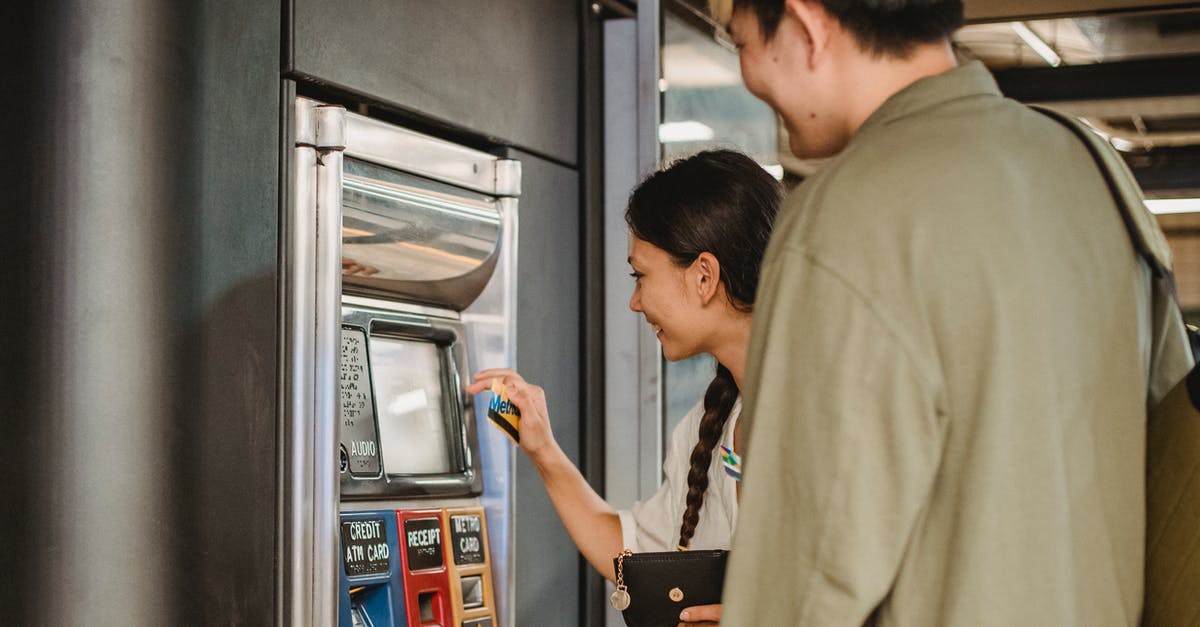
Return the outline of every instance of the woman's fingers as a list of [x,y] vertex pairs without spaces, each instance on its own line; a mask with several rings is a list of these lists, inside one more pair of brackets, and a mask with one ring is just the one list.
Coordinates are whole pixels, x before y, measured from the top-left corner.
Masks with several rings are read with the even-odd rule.
[[528,384],[523,381],[513,381],[508,384],[507,390],[510,401],[523,411],[523,417],[527,411],[544,411],[545,402],[538,403],[538,394],[542,392],[540,387]]
[[497,378],[517,380],[523,380],[523,377],[513,369],[507,368],[493,368],[480,371],[474,374],[473,379],[477,381],[488,379]]
[[511,384],[514,381],[524,381],[522,377],[516,371],[506,368],[495,368],[493,369],[486,369],[475,373],[473,377],[474,381],[466,387],[466,391],[471,395],[477,394],[489,388],[494,379],[500,379],[506,386]]
[[489,380],[482,380],[469,384],[466,388],[467,393],[473,395],[478,394],[489,388],[491,384]]
[[717,625],[721,619],[722,609],[722,605],[718,604],[695,606],[685,608],[681,613],[680,618],[681,622],[680,625],[694,626],[699,625]]

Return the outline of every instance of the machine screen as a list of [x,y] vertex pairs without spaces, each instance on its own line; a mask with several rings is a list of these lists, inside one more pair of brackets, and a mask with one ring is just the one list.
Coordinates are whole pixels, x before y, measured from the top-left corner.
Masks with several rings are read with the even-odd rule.
[[452,472],[450,446],[444,410],[441,361],[438,346],[429,342],[374,336],[370,340],[370,356],[377,409],[380,441],[384,470],[387,474],[434,474]]

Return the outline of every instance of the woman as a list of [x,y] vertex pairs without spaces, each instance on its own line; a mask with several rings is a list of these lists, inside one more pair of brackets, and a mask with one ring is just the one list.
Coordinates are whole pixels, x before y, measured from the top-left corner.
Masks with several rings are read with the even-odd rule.
[[708,352],[719,364],[702,402],[690,411],[674,431],[664,465],[666,479],[655,495],[625,511],[614,511],[589,485],[556,443],[552,434],[543,390],[507,368],[478,372],[467,392],[480,393],[497,377],[505,384],[509,398],[521,410],[519,446],[537,467],[559,516],[582,554],[606,578],[614,580],[612,558],[622,551],[666,551],[678,547],[728,549],[737,513],[736,486],[713,451],[721,444],[737,450],[736,421],[741,408],[739,396],[751,326],[751,313],[761,261],[782,194],[778,183],[757,164],[738,152],[720,150],[698,153],[650,176],[632,192],[625,217],[630,230],[629,261],[636,284],[629,306],[652,324],[666,358],[675,362]]

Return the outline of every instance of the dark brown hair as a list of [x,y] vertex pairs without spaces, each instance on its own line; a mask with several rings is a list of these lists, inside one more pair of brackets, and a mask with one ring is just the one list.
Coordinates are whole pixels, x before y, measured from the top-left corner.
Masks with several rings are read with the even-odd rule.
[[[963,0],[819,0],[820,4],[849,32],[854,36],[861,49],[877,56],[907,58],[916,44],[931,43],[948,38],[963,24]],[[756,16],[762,36],[768,41],[773,37],[784,14],[785,0],[733,0],[734,10],[751,9]]]
[[[665,251],[682,267],[689,265],[703,252],[710,252],[719,261],[721,281],[733,307],[746,313],[752,310],[762,260],[782,195],[781,186],[762,167],[743,154],[729,150],[711,150],[680,160],[646,178],[632,193],[625,213],[626,221],[633,235]],[[704,413],[699,426],[698,441],[691,454],[686,509],[681,526],[679,547],[687,547],[695,530],[709,481],[708,473],[713,453],[739,392],[730,371],[719,363],[704,398]]]

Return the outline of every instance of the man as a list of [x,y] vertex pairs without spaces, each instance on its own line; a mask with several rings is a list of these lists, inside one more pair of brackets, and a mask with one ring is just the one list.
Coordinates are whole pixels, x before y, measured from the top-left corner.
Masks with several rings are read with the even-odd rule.
[[[748,363],[744,431],[745,482],[725,593],[724,627],[792,625],[1135,625],[1142,610],[1145,426],[1150,345],[1149,271],[1136,255],[1110,191],[1082,141],[1053,119],[1002,98],[986,69],[977,62],[957,67],[948,38],[963,19],[960,0],[732,0],[724,8],[748,89],[779,112],[798,157],[837,156],[792,194],[781,213],[763,267]],[[1182,355],[1182,329],[1174,322],[1171,350]]]

